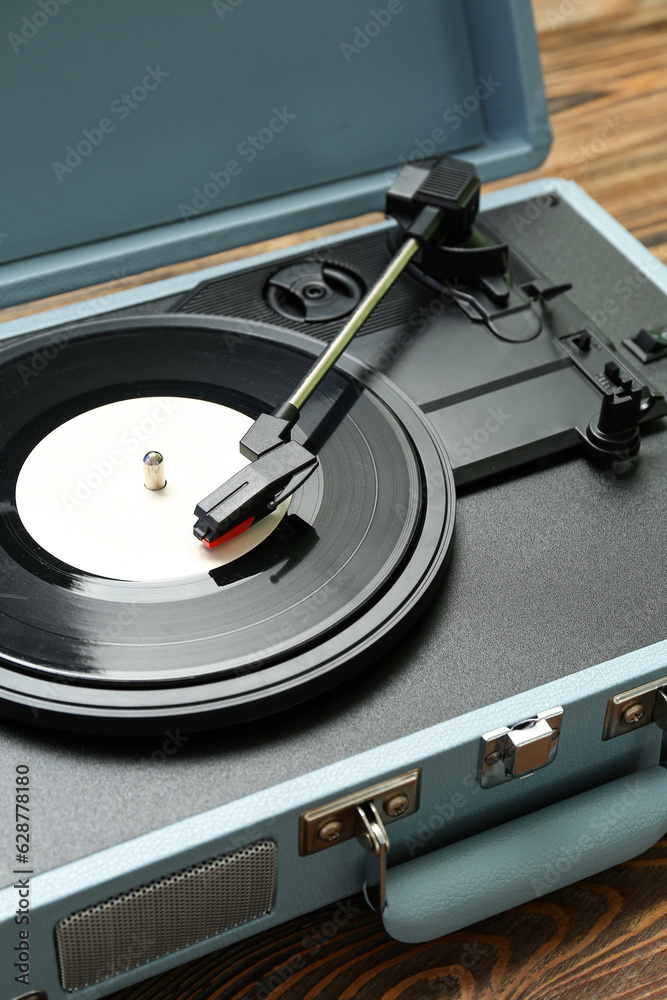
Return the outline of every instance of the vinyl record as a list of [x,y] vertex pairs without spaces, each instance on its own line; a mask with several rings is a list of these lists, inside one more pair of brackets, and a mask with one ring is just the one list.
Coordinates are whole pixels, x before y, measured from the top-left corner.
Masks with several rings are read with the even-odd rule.
[[[227,479],[224,461],[238,461],[238,438],[250,421],[288,396],[322,347],[303,336],[249,322],[168,316],[99,322],[9,342],[0,351],[0,708],[7,714],[35,723],[82,731],[144,733],[163,731],[168,720],[190,730],[237,722],[288,707],[334,685],[375,658],[407,628],[441,579],[452,540],[455,502],[452,471],[444,449],[422,413],[391,382],[344,357],[305,406],[293,436],[318,454],[318,470],[257,535],[234,539],[208,552],[192,537],[193,508],[206,492]],[[141,454],[152,448],[165,449],[166,488],[156,497],[141,482]]]

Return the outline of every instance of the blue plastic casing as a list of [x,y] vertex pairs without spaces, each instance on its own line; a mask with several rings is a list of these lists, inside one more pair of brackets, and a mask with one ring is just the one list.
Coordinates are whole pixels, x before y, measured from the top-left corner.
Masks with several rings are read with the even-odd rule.
[[373,7],[365,0],[347,0],[334,4],[304,0],[212,0],[172,3],[89,0],[85,5],[58,1],[30,11],[18,0],[9,0],[0,7],[0,32],[6,52],[0,63],[2,161],[0,231],[0,305],[7,306],[382,208],[389,179],[407,159],[463,150],[485,182],[531,169],[544,160],[551,140],[531,7],[527,0],[381,0]]

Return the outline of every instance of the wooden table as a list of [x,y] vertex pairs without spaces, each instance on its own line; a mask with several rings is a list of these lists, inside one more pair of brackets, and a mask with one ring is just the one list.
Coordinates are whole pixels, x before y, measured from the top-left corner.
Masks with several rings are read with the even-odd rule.
[[[667,998],[667,839],[640,858],[437,941],[410,947],[390,940],[376,917],[358,897],[319,911],[117,994],[113,1000],[294,1000],[416,1000],[510,998],[514,1000],[569,1000]],[[667,262],[667,0],[534,0],[555,141],[545,167],[529,176],[559,176],[573,178],[657,255]],[[370,217],[195,261],[5,311],[2,320],[125,287],[363,224]]]

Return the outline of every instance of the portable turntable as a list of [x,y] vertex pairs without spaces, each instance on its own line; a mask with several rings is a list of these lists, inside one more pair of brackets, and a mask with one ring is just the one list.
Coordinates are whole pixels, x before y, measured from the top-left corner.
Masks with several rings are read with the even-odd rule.
[[[379,885],[378,907],[388,932],[403,941],[427,940],[642,852],[667,826],[667,775],[660,765],[667,696],[664,482],[667,469],[667,271],[572,182],[533,182],[479,199],[479,182],[528,170],[543,160],[550,139],[528,0],[393,4],[371,14],[357,1],[312,12],[303,0],[270,8],[244,3],[155,8],[126,36],[130,5],[63,7],[9,71],[28,95],[34,127],[26,141],[26,108],[6,113],[17,152],[3,173],[10,192],[0,283],[7,304],[383,206],[388,220],[334,238],[183,276],[4,324],[0,349],[0,706],[4,768],[3,839],[8,845],[2,893],[2,998],[100,996],[370,885]],[[54,82],[52,94],[26,89],[33,59]],[[355,338],[322,368],[343,329]],[[92,61],[83,72],[67,60],[74,48]]]

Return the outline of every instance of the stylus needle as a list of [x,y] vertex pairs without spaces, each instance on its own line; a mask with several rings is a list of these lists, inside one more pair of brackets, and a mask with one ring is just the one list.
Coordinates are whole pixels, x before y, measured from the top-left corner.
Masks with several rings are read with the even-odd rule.
[[288,400],[273,413],[260,415],[239,444],[241,453],[251,459],[251,463],[199,503],[195,509],[196,520],[194,535],[209,548],[241,532],[235,531],[242,523],[247,527],[267,515],[304,483],[318,466],[318,459],[302,446],[290,439],[291,430],[298,418],[302,407],[340,356],[370,313],[399,276],[420,247],[419,241],[411,236],[405,241],[380,278],[364,298],[336,338],[316,361]]
[[265,453],[227,481],[196,506],[195,513],[199,519],[194,527],[194,534],[205,545],[210,548],[242,533],[254,523],[270,513],[308,479],[318,466],[318,459],[295,441],[287,441]]
[[479,203],[479,180],[471,167],[458,161],[441,159],[428,169],[409,167],[403,170],[388,193],[387,208],[400,222],[404,231],[404,241],[377,281],[360,302],[337,336],[317,359],[288,399],[271,414],[261,414],[240,442],[240,452],[252,462],[196,505],[194,534],[206,547],[212,547],[237,535],[272,512],[310,477],[318,467],[318,459],[302,446],[291,440],[291,431],[299,417],[301,409],[346,348],[372,311],[391,288],[422,246],[445,238],[458,239],[470,227]]

